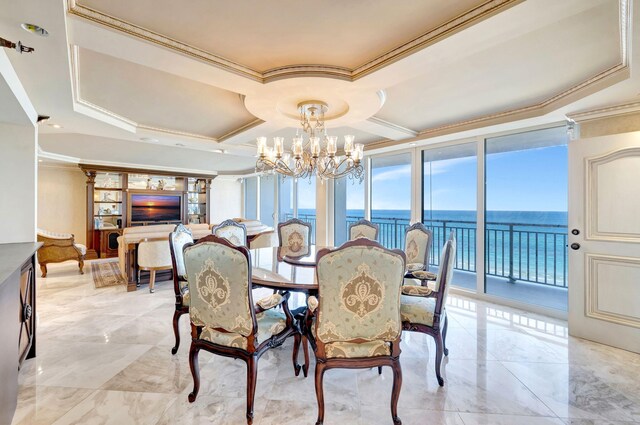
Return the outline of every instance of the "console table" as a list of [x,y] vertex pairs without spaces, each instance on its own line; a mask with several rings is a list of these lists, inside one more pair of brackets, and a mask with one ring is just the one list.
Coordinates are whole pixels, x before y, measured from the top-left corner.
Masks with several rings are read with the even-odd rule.
[[35,289],[35,253],[42,243],[22,243],[0,244],[0,324],[0,391],[0,425],[7,425],[11,424],[17,403],[18,383],[18,373],[23,361],[36,356],[36,329],[35,312],[36,304]]

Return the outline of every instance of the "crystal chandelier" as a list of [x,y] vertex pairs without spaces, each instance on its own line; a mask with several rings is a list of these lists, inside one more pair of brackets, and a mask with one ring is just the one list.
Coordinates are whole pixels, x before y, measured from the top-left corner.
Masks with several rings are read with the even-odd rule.
[[257,144],[258,159],[256,165],[256,172],[272,172],[295,178],[310,178],[314,175],[322,181],[329,179],[337,179],[345,176],[362,181],[364,177],[364,168],[362,164],[363,154],[363,144],[353,144],[355,138],[352,134],[344,136],[344,150],[343,155],[337,155],[337,136],[327,136],[324,120],[324,115],[328,108],[327,104],[321,101],[314,100],[298,103],[301,129],[309,136],[306,142],[298,129],[293,139],[290,152],[285,152],[284,137],[273,137],[273,146],[268,146],[266,137],[257,137]]

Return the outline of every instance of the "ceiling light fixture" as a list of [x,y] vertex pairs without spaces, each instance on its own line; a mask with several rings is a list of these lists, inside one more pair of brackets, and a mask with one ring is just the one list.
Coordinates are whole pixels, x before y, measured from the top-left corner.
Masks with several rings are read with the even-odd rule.
[[324,101],[312,100],[299,103],[300,124],[303,132],[308,134],[308,139],[305,144],[299,129],[292,141],[291,152],[285,152],[284,143],[284,137],[273,137],[274,143],[273,147],[267,146],[267,137],[257,137],[257,148],[258,158],[256,165],[256,172],[276,173],[295,178],[310,178],[314,175],[322,181],[344,177],[361,181],[364,179],[364,168],[362,164],[363,154],[363,144],[354,144],[355,135],[344,135],[344,156],[337,155],[337,136],[328,136],[325,126],[325,113],[328,109],[328,105]]
[[63,128],[61,125],[57,124],[47,124],[51,127],[56,129],[60,129]]
[[28,23],[21,23],[21,28],[28,32],[44,37],[47,37],[49,34],[47,30],[37,25]]

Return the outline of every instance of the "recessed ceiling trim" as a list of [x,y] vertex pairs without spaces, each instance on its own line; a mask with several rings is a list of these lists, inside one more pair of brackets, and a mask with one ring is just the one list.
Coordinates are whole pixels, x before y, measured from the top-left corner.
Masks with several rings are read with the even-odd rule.
[[68,0],[68,13],[106,26],[111,28],[145,40],[209,63],[214,64],[218,67],[256,81],[262,81],[262,75],[258,72],[242,65],[221,57],[154,32],[109,15],[88,7],[78,4],[76,0]]
[[[70,49],[70,54],[72,78],[72,91],[77,112],[84,113],[83,109],[76,107],[79,105],[99,114],[104,115],[104,121],[110,121],[124,129],[133,132],[137,129],[176,136],[181,136],[190,138],[216,142],[220,142],[232,136],[243,132],[264,122],[258,119],[243,125],[237,129],[225,134],[220,138],[194,133],[181,131],[167,128],[148,125],[137,122],[86,100],[81,97],[79,64],[80,58],[80,50],[78,45],[72,45]],[[100,119],[99,115],[92,118]]]
[[631,102],[629,103],[619,104],[611,106],[583,111],[567,114],[567,118],[577,122],[581,122],[613,116],[632,114],[640,112],[640,102]]
[[381,68],[391,64],[422,49],[525,0],[487,0],[482,4],[435,28],[431,29],[422,35],[377,57],[354,69],[330,65],[296,64],[260,71],[190,45],[86,6],[79,4],[79,0],[68,0],[68,13],[145,40],[203,61],[225,70],[259,82],[265,83],[285,78],[308,76],[331,78],[354,81]]
[[257,119],[225,134],[216,140],[219,142],[223,142],[230,138],[240,134],[257,126],[264,123],[265,121]]
[[441,25],[434,29],[395,49],[382,55],[363,65],[353,70],[352,75],[353,80],[360,78],[390,64],[408,56],[477,23],[516,5],[525,0],[490,0]]
[[569,103],[577,97],[582,97],[601,88],[600,85],[607,86],[623,80],[630,76],[630,70],[628,66],[618,65],[590,79],[544,101],[534,105],[488,115],[472,119],[430,128],[420,131],[415,138],[399,141],[387,139],[367,144],[365,150],[379,149],[413,141],[465,131],[508,122],[540,116],[544,115]]
[[[574,101],[619,82],[629,78],[631,74],[628,52],[630,51],[631,35],[631,17],[629,0],[619,0],[620,48],[620,62],[616,65],[605,70],[577,84],[538,103],[524,107],[486,115],[471,119],[420,130],[415,138],[399,141],[386,139],[366,144],[366,150],[382,148],[438,136],[500,124],[512,121],[540,116],[548,113]],[[573,114],[570,118],[575,119]]]
[[406,136],[411,137],[417,136],[418,132],[402,126],[390,122],[379,118],[374,116],[371,117],[366,120],[378,125],[386,127],[398,132],[402,133]]

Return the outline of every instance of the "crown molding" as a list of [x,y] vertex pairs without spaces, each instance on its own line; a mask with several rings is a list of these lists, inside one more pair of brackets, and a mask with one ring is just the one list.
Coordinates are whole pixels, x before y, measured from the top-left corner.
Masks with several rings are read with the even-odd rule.
[[640,101],[632,102],[620,104],[612,105],[611,106],[576,112],[567,114],[567,118],[579,123],[602,118],[632,114],[640,112]]
[[80,162],[80,158],[59,154],[54,153],[45,151],[38,144],[38,158],[48,159],[64,163],[71,164],[77,164]]
[[126,163],[118,162],[86,160],[80,160],[78,165],[82,170],[105,171],[115,171],[131,173],[135,173],[148,172],[163,175],[176,175],[180,177],[208,177],[215,178],[219,172],[208,170],[188,169],[172,167],[158,166],[152,166],[144,164]]
[[142,124],[100,106],[92,103],[82,98],[80,87],[80,74],[79,70],[80,52],[79,46],[73,44],[70,49],[72,92],[75,108],[77,112],[83,112],[81,108],[77,108],[78,105],[92,112],[93,118],[112,124],[131,132],[136,133],[136,130],[142,130],[164,134],[172,136],[178,136],[218,143],[223,141],[228,138],[245,131],[262,123],[262,120],[257,119],[243,125],[238,128],[231,131],[218,138],[196,133],[187,132],[173,129]]
[[257,70],[215,54],[179,41],[110,15],[80,4],[80,0],[68,0],[67,10],[69,14],[82,18],[192,57],[227,71],[261,83],[266,83],[286,78],[299,77],[324,77],[350,81],[354,81],[427,47],[466,28],[520,3],[525,0],[489,0],[430,30],[420,36],[376,57],[353,69],[337,66],[314,64],[293,64],[265,70]]
[[[461,132],[523,119],[532,118],[544,115],[570,103],[624,80],[630,77],[631,73],[629,57],[632,27],[631,16],[631,0],[619,0],[619,29],[620,33],[619,56],[619,63],[579,83],[536,104],[486,115],[470,119],[424,129],[418,132],[416,137],[399,141],[387,139],[369,143],[365,146],[365,150],[378,149],[439,136]],[[575,118],[576,113],[568,117],[576,121],[584,117]]]
[[240,127],[225,134],[216,140],[219,142],[223,142],[231,138],[249,130],[255,127],[264,123],[265,121],[259,119],[250,122]]

